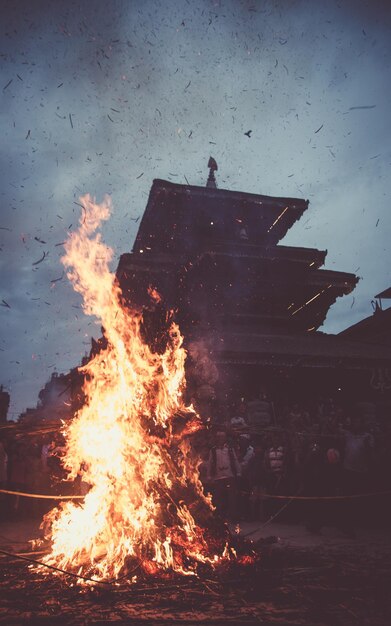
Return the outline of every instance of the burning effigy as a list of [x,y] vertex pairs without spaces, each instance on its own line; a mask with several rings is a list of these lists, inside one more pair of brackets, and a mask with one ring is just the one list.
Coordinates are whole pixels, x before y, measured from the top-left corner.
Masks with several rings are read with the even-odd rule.
[[[198,473],[199,460],[192,451],[188,436],[204,427],[192,405],[187,406],[184,400],[186,355],[181,334],[171,315],[167,313],[165,342],[159,341],[159,350],[146,342],[142,311],[134,310],[124,304],[120,287],[109,267],[113,252],[102,240],[99,227],[111,214],[110,198],[98,205],[87,195],[80,199],[83,207],[78,230],[69,235],[62,260],[74,289],[82,295],[84,313],[98,319],[104,328],[106,342],[103,348],[83,367],[85,400],[83,406],[63,429],[65,443],[62,461],[68,480],[80,479],[89,487],[83,500],[63,502],[46,515],[43,524],[51,550],[44,560],[45,564],[76,573],[82,582],[86,577],[98,581],[125,577],[134,582],[139,574],[148,575],[169,571],[184,575],[195,575],[200,567],[214,567],[217,563],[232,558],[234,551],[228,547],[226,532],[213,537],[209,522],[213,508],[210,496],[205,494]],[[151,297],[158,299],[158,295],[151,290]]]

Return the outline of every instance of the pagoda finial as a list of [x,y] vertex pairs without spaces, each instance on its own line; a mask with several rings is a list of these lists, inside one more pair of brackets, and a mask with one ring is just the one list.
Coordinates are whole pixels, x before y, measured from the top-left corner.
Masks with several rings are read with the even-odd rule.
[[210,156],[208,163],[209,173],[206,185],[206,187],[211,188],[217,188],[214,172],[218,170],[218,167],[216,162],[214,158]]

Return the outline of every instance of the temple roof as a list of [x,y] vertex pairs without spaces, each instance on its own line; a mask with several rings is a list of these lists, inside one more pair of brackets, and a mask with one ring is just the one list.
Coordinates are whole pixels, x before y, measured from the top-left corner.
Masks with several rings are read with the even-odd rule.
[[122,255],[117,270],[117,276],[124,293],[125,300],[137,306],[149,305],[148,287],[150,283],[158,290],[167,306],[176,310],[189,327],[190,334],[194,326],[206,319],[210,326],[220,327],[220,322],[235,326],[244,324],[263,333],[273,322],[277,328],[290,328],[293,332],[304,331],[311,332],[322,324],[330,307],[338,297],[349,293],[356,285],[358,278],[353,274],[322,269],[327,252],[311,248],[283,246],[277,244],[308,207],[308,201],[296,198],[274,197],[208,187],[176,184],[156,178],[151,188],[147,205],[139,227],[132,253]]
[[206,246],[194,260],[199,260],[208,255],[215,256],[229,256],[237,258],[256,259],[261,259],[279,263],[295,263],[307,265],[308,267],[319,268],[324,264],[327,251],[320,250],[312,248],[294,247],[280,245],[267,247],[246,243],[229,242],[229,243],[218,242],[211,246]]
[[178,253],[195,245],[199,247],[201,241],[219,241],[240,240],[246,230],[249,243],[253,242],[259,245],[274,245],[283,238],[289,229],[301,216],[308,207],[308,200],[267,196],[215,188],[176,184],[158,179],[154,179],[147,204],[134,245],[134,252],[146,249],[159,250],[174,250]]
[[197,316],[201,309],[208,312],[209,319],[220,317],[233,320],[235,324],[245,323],[266,326],[272,317],[279,326],[282,322],[296,329],[308,330],[322,325],[330,307],[339,296],[349,294],[358,280],[354,274],[321,269],[316,269],[325,256],[321,253],[316,256],[317,251],[276,246],[268,249],[260,248],[248,251],[241,249],[240,253],[228,247],[225,251],[202,252],[184,261],[172,254],[148,252],[122,255],[116,272],[126,298],[137,299],[137,304],[147,304],[149,300],[147,292],[148,284],[154,284],[170,308],[178,308],[180,312]]
[[255,332],[217,332],[209,346],[217,363],[242,363],[277,366],[311,367],[339,367],[349,369],[369,369],[382,365],[387,368],[391,367],[391,352],[389,347],[351,341],[341,341],[341,337],[316,332],[304,334],[262,334]]

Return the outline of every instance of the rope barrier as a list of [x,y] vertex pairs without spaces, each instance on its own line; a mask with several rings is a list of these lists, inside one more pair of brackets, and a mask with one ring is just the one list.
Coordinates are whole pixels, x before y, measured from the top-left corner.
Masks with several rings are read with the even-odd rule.
[[0,489],[0,493],[25,497],[43,499],[60,500],[83,499],[86,497],[83,495],[55,495],[41,494],[22,492],[4,489]]
[[260,494],[260,498],[274,499],[297,500],[344,500],[378,496],[391,495],[391,491],[390,491],[375,492],[360,494],[335,495],[333,496],[298,496],[286,495],[264,494]]
[[[267,434],[271,435],[275,433],[286,433],[289,435],[298,435],[304,438],[320,439],[322,438],[344,440],[344,435],[341,431],[334,433],[318,433],[302,430],[293,430],[279,425],[262,428],[257,427],[249,425],[247,429],[253,435]],[[239,430],[236,434],[240,434]],[[369,435],[371,433],[364,433]]]
[[[361,494],[333,495],[335,496],[308,496],[267,494],[265,493],[260,494],[260,498],[272,499],[295,500],[343,500],[379,496],[391,495],[391,490],[386,491],[365,493]],[[80,500],[86,497],[83,495],[52,495],[31,493],[0,489],[0,493],[32,498],[43,499],[66,500],[73,500],[75,499]]]
[[290,505],[294,498],[295,497],[291,497],[278,511],[267,520],[260,526],[259,525],[256,529],[243,534],[241,536],[246,538],[247,537],[254,534],[260,530],[261,530],[273,521]]

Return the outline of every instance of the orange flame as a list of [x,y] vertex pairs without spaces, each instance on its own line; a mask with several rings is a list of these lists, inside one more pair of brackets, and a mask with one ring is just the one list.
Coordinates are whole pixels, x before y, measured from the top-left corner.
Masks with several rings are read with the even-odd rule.
[[[71,481],[81,472],[82,478],[90,487],[82,504],[68,501],[50,512],[45,519],[51,544],[51,552],[45,559],[45,563],[100,580],[117,577],[132,570],[134,564],[147,574],[169,569],[184,574],[195,574],[199,563],[215,564],[223,557],[211,554],[203,531],[196,523],[192,513],[200,504],[208,511],[211,507],[210,497],[204,495],[198,474],[198,460],[194,458],[186,435],[203,427],[192,406],[185,406],[183,396],[185,386],[184,367],[186,355],[181,334],[176,324],[171,324],[166,351],[162,354],[153,353],[140,335],[141,314],[122,306],[120,289],[109,267],[113,251],[104,244],[96,231],[110,215],[111,205],[109,197],[99,206],[87,195],[80,198],[83,208],[79,229],[69,236],[62,261],[75,290],[82,295],[85,314],[95,316],[104,327],[108,345],[81,369],[85,375],[84,391],[87,403],[64,428],[66,443],[63,464]],[[179,433],[173,427],[178,414],[185,425]]]
[[161,302],[162,299],[160,294],[159,293],[156,288],[151,285],[149,285],[148,289],[148,293],[153,301],[157,303]]

